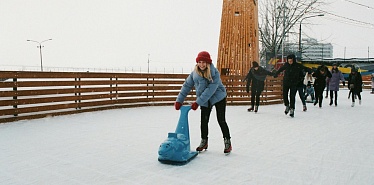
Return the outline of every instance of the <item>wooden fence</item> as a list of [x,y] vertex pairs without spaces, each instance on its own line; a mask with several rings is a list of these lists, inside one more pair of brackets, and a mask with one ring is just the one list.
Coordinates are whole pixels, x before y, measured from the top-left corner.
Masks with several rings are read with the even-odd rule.
[[[155,74],[133,73],[102,73],[80,72],[40,72],[18,71],[0,71],[0,79],[6,80],[0,82],[0,123],[9,122],[18,120],[42,118],[44,117],[110,109],[134,107],[147,106],[172,106],[182,86],[187,74]],[[227,90],[227,103],[230,105],[250,105],[250,98],[249,94],[245,92],[245,83],[242,81],[243,77],[235,76],[222,76],[222,80]],[[266,80],[265,89],[261,97],[262,104],[277,104],[282,102],[281,83],[281,78],[275,79],[271,77]],[[186,99],[186,102],[191,102],[195,100],[195,93],[192,91]]]

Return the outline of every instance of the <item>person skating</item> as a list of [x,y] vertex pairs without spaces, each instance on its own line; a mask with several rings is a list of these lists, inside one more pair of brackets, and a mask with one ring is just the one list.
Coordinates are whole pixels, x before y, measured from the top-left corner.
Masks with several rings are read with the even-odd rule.
[[352,105],[350,106],[354,107],[355,105],[355,96],[356,98],[356,95],[359,100],[359,104],[361,105],[361,94],[360,94],[362,91],[362,78],[361,74],[357,71],[357,69],[353,67],[352,69],[351,67],[351,72],[348,77],[347,82],[348,80],[348,88],[350,89],[352,101]]
[[312,76],[315,77],[314,85],[316,101],[314,103],[315,106],[318,102],[320,108],[322,108],[323,97],[323,93],[326,86],[326,78],[331,78],[332,75],[331,74],[327,67],[325,65],[321,65],[321,66],[317,68],[316,72],[314,72]]
[[305,76],[308,74],[312,73],[311,69],[307,68],[309,70],[305,71],[305,69],[301,71],[300,76],[300,80],[296,87],[297,89],[298,94],[303,106],[303,110],[304,112],[307,111],[306,101],[305,94],[306,85],[304,84]]
[[314,88],[309,80],[308,83],[306,87],[305,94],[305,100],[307,100],[307,98],[310,94],[312,102],[314,103],[315,101],[314,92],[315,94]]
[[261,94],[264,89],[264,82],[265,80],[267,75],[273,76],[274,74],[271,72],[266,70],[260,66],[259,65],[256,61],[252,62],[252,68],[251,68],[243,81],[246,81],[246,92],[249,93],[250,86],[251,88],[251,107],[247,110],[257,112],[260,102],[260,98]]
[[[295,97],[297,90],[297,86],[298,84],[301,80],[301,75],[300,75],[303,71],[304,70],[309,71],[310,69],[296,62],[296,58],[294,54],[291,54],[287,56],[287,63],[286,63],[280,68],[276,72],[274,76],[276,78],[282,71],[286,71],[284,72],[283,85],[283,95],[284,105],[286,106],[285,111],[286,116],[290,112],[289,116],[294,117],[295,103]],[[289,97],[288,99],[288,95],[289,93]]]
[[225,88],[221,80],[220,75],[216,67],[212,63],[210,55],[207,51],[201,51],[198,55],[196,59],[196,64],[194,69],[186,79],[179,93],[174,105],[176,110],[179,110],[190,91],[195,87],[196,97],[196,101],[192,103],[191,107],[195,111],[200,105],[201,113],[201,141],[200,145],[196,149],[196,151],[201,151],[208,148],[208,124],[210,116],[213,106],[215,106],[216,112],[217,120],[222,132],[224,140],[224,153],[230,153],[232,149],[231,142],[231,138],[228,126],[226,120],[226,99],[227,93]]
[[[328,80],[329,82],[328,87],[329,85],[330,95],[330,106],[334,103],[336,107],[337,105],[337,101],[339,88],[340,82],[341,81],[343,82],[343,86],[345,86],[345,81],[344,77],[342,73],[338,68],[338,66],[335,62],[332,66],[331,73],[332,77]],[[335,99],[333,98],[335,97]],[[334,99],[334,102],[333,100]]]

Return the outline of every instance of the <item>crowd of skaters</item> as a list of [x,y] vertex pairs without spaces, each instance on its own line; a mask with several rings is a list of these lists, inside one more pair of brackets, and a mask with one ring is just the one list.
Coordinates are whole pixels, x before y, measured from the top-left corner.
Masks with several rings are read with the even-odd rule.
[[[314,69],[309,68],[301,64],[296,62],[296,57],[293,53],[287,56],[287,62],[277,70],[271,72],[266,70],[259,66],[257,62],[253,62],[252,67],[243,81],[247,81],[246,90],[248,94],[251,89],[251,107],[247,110],[257,112],[260,99],[260,95],[264,88],[264,81],[267,75],[277,78],[280,73],[284,72],[283,76],[283,97],[285,108],[284,113],[294,118],[295,112],[295,104],[296,94],[298,93],[303,106],[303,111],[307,111],[306,102],[311,102],[315,106],[322,108],[324,98],[323,93],[326,88],[326,94],[325,98],[329,100],[329,106],[338,106],[338,94],[341,82],[345,88],[347,81],[350,96],[347,98],[352,100],[351,106],[354,107],[357,99],[361,106],[362,100],[361,93],[363,84],[361,75],[357,68],[353,67],[347,79],[345,79],[342,72],[340,71],[337,63],[333,64],[331,69],[324,65],[321,65]],[[374,72],[371,77],[372,81],[372,93],[374,93]],[[309,95],[311,100],[308,101]]]

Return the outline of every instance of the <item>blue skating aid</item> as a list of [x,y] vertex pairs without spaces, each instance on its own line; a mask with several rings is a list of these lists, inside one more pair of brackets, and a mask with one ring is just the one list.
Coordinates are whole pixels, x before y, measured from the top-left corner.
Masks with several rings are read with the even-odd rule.
[[180,110],[181,111],[179,121],[175,133],[168,133],[168,137],[160,146],[158,152],[159,155],[158,160],[162,163],[166,164],[179,165],[183,165],[187,163],[191,160],[199,154],[199,153],[190,151],[190,139],[189,130],[188,117],[188,113],[191,109],[191,106],[182,106]]

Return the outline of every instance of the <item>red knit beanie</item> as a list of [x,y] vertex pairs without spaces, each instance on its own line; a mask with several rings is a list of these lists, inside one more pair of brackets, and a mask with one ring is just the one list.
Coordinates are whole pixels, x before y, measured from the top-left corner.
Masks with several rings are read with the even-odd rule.
[[200,61],[204,61],[210,64],[212,63],[212,61],[210,57],[210,54],[206,51],[201,51],[198,55],[196,59],[196,63],[198,63]]

